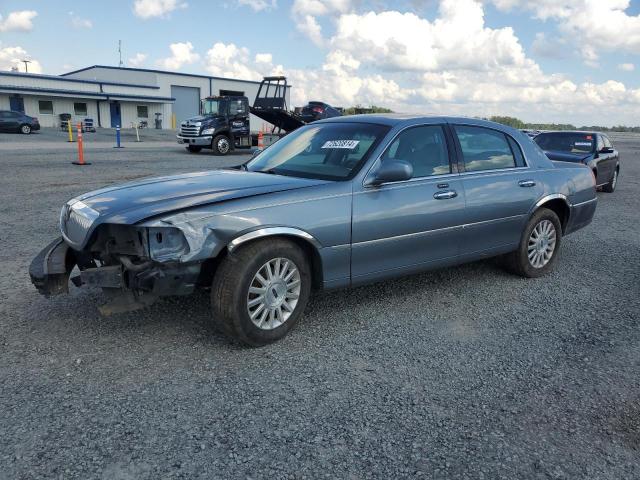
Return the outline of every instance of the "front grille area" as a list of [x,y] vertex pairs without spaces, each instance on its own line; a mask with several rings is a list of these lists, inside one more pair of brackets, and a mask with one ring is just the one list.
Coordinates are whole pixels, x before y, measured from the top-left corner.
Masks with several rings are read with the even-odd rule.
[[188,126],[182,125],[181,128],[181,135],[185,137],[197,137],[199,133],[200,127],[198,126]]

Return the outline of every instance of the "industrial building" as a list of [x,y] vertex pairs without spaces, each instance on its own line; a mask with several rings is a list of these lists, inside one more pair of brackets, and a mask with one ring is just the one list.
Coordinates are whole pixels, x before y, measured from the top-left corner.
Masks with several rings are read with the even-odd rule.
[[[201,99],[208,96],[227,95],[246,95],[251,105],[261,82],[155,70],[96,65],[56,76],[14,72],[0,72],[0,110],[16,110],[38,118],[42,127],[59,127],[61,114],[70,114],[74,123],[90,117],[98,127],[126,127],[146,121],[149,127],[154,128],[156,118],[160,118],[163,129],[172,129],[179,125],[181,121],[198,114]],[[256,130],[265,122],[252,115],[251,120],[252,129]],[[290,97],[290,87],[287,92],[287,104]]]

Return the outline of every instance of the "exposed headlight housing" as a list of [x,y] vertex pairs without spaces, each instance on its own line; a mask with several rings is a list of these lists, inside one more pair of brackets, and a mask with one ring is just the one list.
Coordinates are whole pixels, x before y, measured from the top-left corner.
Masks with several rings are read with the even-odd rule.
[[178,228],[170,227],[148,227],[148,233],[149,253],[152,259],[159,262],[165,262],[179,259],[183,255],[189,252],[189,246],[183,234]]
[[211,135],[213,134],[215,129],[213,128],[202,129],[201,135]]

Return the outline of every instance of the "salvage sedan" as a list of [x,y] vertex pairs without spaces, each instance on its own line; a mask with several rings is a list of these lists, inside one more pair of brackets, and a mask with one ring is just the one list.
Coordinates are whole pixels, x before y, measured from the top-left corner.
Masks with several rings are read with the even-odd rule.
[[594,132],[558,131],[554,132],[548,132],[535,136],[534,140],[551,160],[582,163],[590,167],[596,179],[597,188],[602,188],[605,192],[612,193],[616,187],[620,170],[619,157],[618,151],[614,148],[609,138],[605,134]]
[[362,115],[321,120],[291,133],[239,168],[148,179],[93,191],[66,202],[60,214],[61,238],[56,239],[35,258],[29,271],[34,284],[45,296],[68,291],[69,280],[76,284],[102,287],[110,301],[100,309],[105,315],[145,307],[161,296],[189,294],[199,287],[211,288],[212,318],[227,334],[254,347],[280,339],[300,320],[312,290],[348,287],[500,255],[511,270],[528,278],[546,274],[555,264],[562,237],[590,223],[596,208],[595,182],[590,169],[578,163],[552,162],[525,134],[505,126],[477,119]]

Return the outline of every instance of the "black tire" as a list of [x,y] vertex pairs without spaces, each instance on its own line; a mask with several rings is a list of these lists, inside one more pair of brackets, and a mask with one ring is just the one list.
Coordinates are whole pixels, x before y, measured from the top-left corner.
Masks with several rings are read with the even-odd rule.
[[612,193],[614,192],[617,185],[618,178],[619,172],[619,167],[616,167],[612,176],[612,177],[609,182],[602,187],[603,192]]
[[[556,213],[549,209],[541,208],[534,213],[523,230],[519,246],[517,250],[505,256],[506,264],[507,268],[514,273],[523,277],[534,278],[545,275],[552,270],[557,260],[562,238],[562,229],[560,221]],[[534,228],[545,221],[549,221],[553,225],[555,236],[555,246],[547,263],[542,266],[537,267],[533,265],[529,258],[529,244]]]
[[22,124],[20,127],[20,133],[25,134],[30,134],[32,130],[30,125],[28,124]]
[[212,149],[215,155],[221,156],[225,156],[230,152],[231,148],[230,140],[226,135],[220,134],[213,138],[212,143]]
[[[218,267],[212,284],[211,299],[214,323],[228,336],[250,346],[257,347],[274,342],[284,337],[300,320],[309,298],[312,278],[309,262],[303,250],[293,242],[282,238],[272,238],[252,242],[237,249],[225,257]],[[251,319],[248,308],[250,286],[255,285],[255,276],[268,262],[278,258],[290,260],[298,270],[300,282],[297,302],[289,316],[282,324],[271,329],[259,328]],[[266,291],[271,287],[265,287]]]
[[192,153],[197,153],[201,151],[202,149],[202,147],[201,146],[189,145],[188,147],[187,145],[187,150]]

